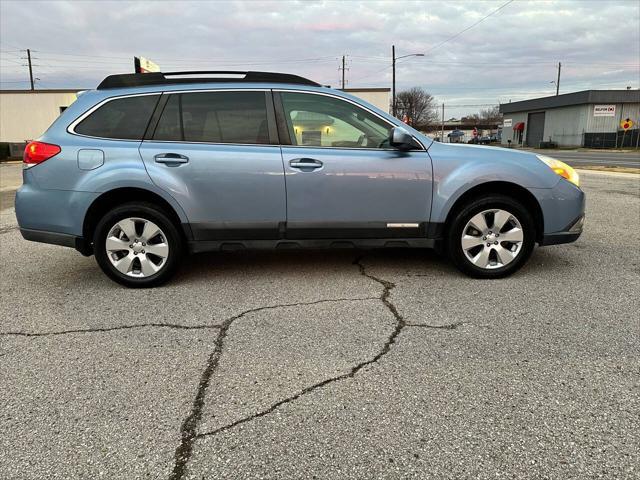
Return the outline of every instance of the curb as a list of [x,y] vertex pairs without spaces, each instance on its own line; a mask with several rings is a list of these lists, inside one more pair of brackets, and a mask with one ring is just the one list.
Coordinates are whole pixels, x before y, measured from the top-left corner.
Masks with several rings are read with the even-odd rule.
[[640,173],[622,172],[610,172],[602,170],[578,169],[575,170],[581,175],[595,175],[617,177],[621,177],[629,179],[635,178],[640,179]]

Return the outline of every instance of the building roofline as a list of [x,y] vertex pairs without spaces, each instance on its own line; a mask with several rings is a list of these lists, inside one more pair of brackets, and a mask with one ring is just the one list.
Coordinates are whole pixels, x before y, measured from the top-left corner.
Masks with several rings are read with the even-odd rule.
[[629,103],[636,103],[640,102],[640,90],[637,89],[633,90],[587,90],[563,94],[556,96],[544,97],[520,101],[500,104],[500,113],[511,113],[524,111],[554,108],[577,105],[599,103],[606,104]]
[[351,88],[337,89],[346,92],[389,92],[392,90],[391,89],[387,87],[383,87],[377,88]]
[[80,88],[76,89],[41,89],[31,90],[27,89],[19,90],[14,90],[0,89],[0,94],[11,94],[22,93],[26,94],[49,93],[77,93],[81,91],[88,90],[87,88]]

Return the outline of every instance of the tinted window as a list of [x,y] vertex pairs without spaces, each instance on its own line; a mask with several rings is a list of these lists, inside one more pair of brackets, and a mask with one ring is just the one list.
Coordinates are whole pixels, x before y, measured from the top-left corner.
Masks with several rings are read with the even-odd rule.
[[282,92],[281,96],[287,122],[293,144],[326,147],[351,148],[384,148],[389,146],[388,141],[390,125],[382,119],[355,105],[345,101],[328,96],[299,93],[290,93]]
[[203,92],[196,93],[173,94],[166,105],[155,132],[154,139],[161,140],[214,143],[268,144],[269,140],[265,92]]
[[107,138],[122,139],[142,139],[148,123],[159,97],[158,95],[139,96],[129,97],[109,101],[92,113],[75,127],[75,132],[84,135]]
[[183,139],[182,126],[180,121],[179,108],[179,101],[180,95],[176,94],[170,96],[168,101],[166,104],[156,128],[153,139],[173,141]]

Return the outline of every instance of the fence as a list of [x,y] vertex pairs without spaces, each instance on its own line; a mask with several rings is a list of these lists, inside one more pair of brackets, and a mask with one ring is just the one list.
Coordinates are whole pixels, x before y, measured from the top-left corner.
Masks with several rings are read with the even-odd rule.
[[582,147],[590,148],[639,148],[640,133],[640,129],[634,129],[626,132],[622,131],[607,133],[583,133]]

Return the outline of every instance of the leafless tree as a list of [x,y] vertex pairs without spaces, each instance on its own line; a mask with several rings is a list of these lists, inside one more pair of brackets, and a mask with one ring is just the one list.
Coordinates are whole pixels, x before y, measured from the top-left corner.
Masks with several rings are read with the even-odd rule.
[[473,114],[466,116],[461,119],[463,123],[469,125],[482,124],[501,123],[503,116],[499,111],[499,106],[495,106],[490,108],[480,110],[479,113]]
[[415,87],[401,92],[396,95],[396,111],[398,118],[402,119],[412,126],[423,128],[436,123],[438,119],[437,107],[433,96],[420,87]]
[[483,121],[487,123],[501,123],[503,116],[499,111],[499,106],[497,105],[487,109],[480,110],[480,116]]

